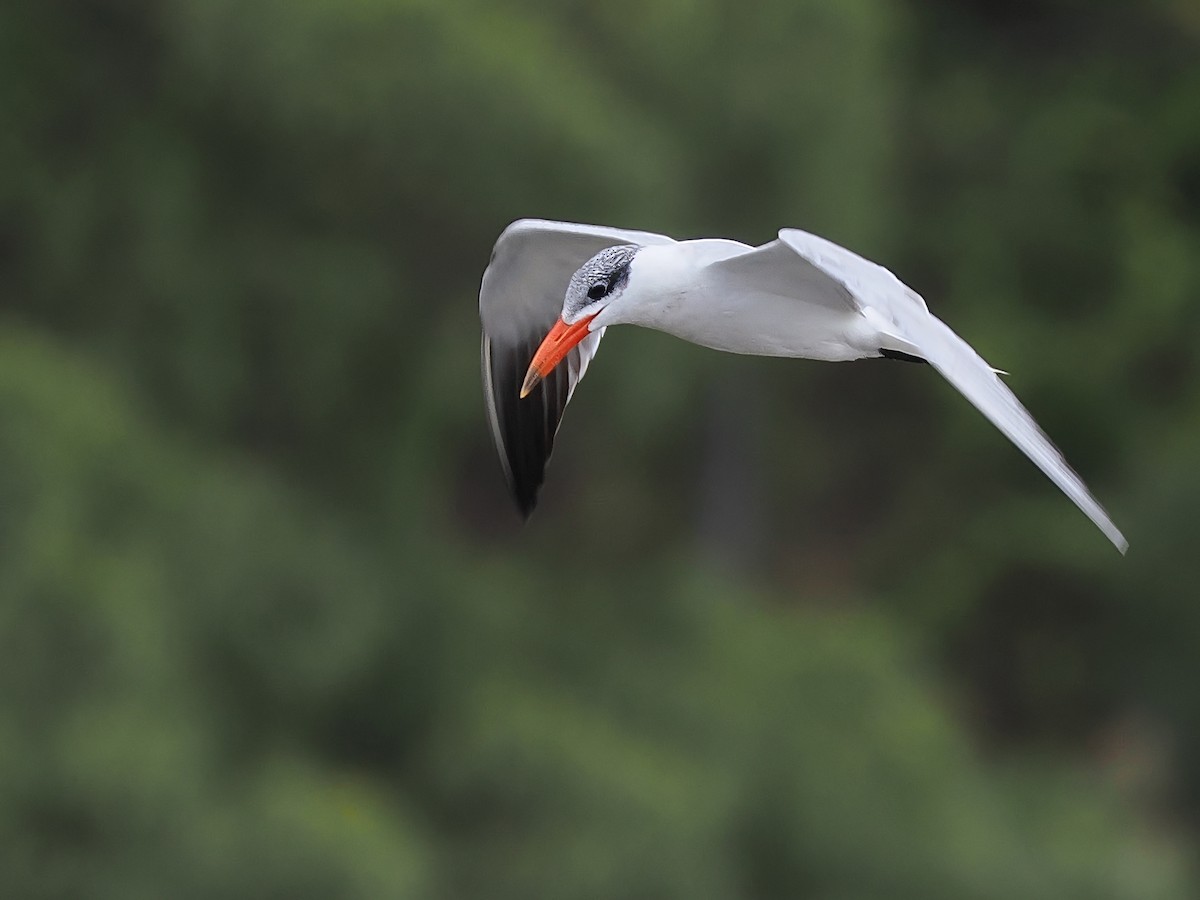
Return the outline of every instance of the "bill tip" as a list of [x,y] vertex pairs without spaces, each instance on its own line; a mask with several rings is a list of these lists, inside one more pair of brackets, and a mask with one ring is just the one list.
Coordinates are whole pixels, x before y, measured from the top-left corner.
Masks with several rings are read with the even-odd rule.
[[520,390],[519,398],[525,399],[542,380],[542,376],[535,369],[531,367],[527,373]]

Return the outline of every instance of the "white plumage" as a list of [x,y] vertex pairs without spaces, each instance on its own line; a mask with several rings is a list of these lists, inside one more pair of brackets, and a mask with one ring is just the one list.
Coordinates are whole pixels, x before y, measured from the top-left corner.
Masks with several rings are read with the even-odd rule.
[[679,241],[652,233],[541,220],[521,220],[510,225],[499,237],[480,289],[483,375],[493,436],[515,499],[526,516],[532,510],[562,413],[609,325],[634,324],[660,330],[701,345],[736,353],[841,361],[890,355],[927,361],[1033,461],[1124,553],[1125,537],[997,373],[969,345],[929,311],[923,299],[888,270],[820,237],[797,229],[782,229],[776,240],[757,248],[725,239]]

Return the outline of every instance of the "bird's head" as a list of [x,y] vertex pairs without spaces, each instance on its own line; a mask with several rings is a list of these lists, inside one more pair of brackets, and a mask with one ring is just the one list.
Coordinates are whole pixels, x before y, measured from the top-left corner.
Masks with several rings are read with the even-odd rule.
[[606,248],[584,263],[572,276],[566,292],[560,317],[543,340],[533,357],[521,389],[521,398],[527,396],[545,376],[549,374],[590,331],[596,317],[620,298],[628,284],[631,264],[640,247],[636,245],[627,244]]

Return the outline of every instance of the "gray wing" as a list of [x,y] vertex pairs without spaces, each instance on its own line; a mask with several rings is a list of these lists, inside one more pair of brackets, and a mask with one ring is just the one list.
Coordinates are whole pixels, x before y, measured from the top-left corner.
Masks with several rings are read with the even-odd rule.
[[481,364],[488,417],[492,435],[511,493],[523,517],[532,513],[564,409],[599,345],[603,329],[588,336],[523,400],[518,394],[533,354],[560,314],[570,278],[581,265],[604,248],[621,244],[658,244],[674,242],[668,236],[606,227],[522,218],[508,226],[498,238],[480,287],[480,314],[482,329]]
[[791,249],[803,262],[804,272],[819,268],[837,286],[825,292],[831,303],[837,297],[854,303],[871,325],[891,341],[891,348],[924,358],[1047,475],[1108,537],[1123,554],[1129,543],[1084,483],[1005,383],[965,340],[929,312],[923,299],[887,269],[825,239],[800,230],[786,229],[779,232],[779,243]]

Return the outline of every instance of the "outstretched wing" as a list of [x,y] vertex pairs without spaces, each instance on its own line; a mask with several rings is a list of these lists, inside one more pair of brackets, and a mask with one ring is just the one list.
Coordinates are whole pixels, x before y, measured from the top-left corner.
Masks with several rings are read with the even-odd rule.
[[872,326],[889,340],[884,348],[923,357],[1044,472],[1102,531],[1123,554],[1129,543],[1074,470],[1013,393],[974,349],[928,310],[923,299],[887,270],[830,241],[800,230],[786,229],[779,231],[779,243],[791,249],[803,262],[805,271],[820,270],[833,282],[823,293],[826,303],[840,299],[853,302]]
[[511,492],[523,516],[532,513],[564,409],[599,345],[603,329],[588,336],[524,400],[519,397],[520,388],[533,354],[560,314],[569,279],[582,264],[606,247],[622,244],[671,244],[672,239],[663,235],[613,228],[524,218],[509,225],[498,238],[480,287],[480,314],[482,329],[481,363],[487,411],[493,439]]

